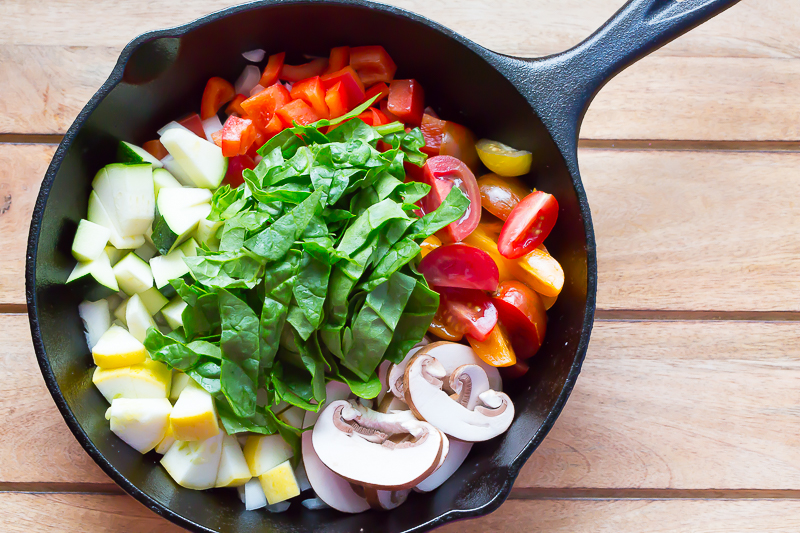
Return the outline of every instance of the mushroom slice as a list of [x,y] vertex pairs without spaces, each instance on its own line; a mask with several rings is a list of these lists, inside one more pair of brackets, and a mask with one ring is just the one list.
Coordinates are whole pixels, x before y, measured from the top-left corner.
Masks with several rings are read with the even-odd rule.
[[365,498],[372,508],[376,510],[391,510],[402,505],[406,500],[412,489],[408,489],[397,491],[383,491],[372,488],[364,488]]
[[378,377],[381,384],[381,390],[378,395],[375,399],[375,405],[379,405],[389,390],[388,381],[388,372],[392,364],[390,361],[386,360],[379,365],[378,370]]
[[321,500],[331,507],[345,513],[358,513],[368,510],[370,506],[364,497],[355,493],[349,482],[325,466],[317,455],[312,443],[312,431],[307,431],[302,434],[302,454],[307,476],[314,491]]
[[444,464],[440,467],[430,476],[419,484],[414,490],[420,492],[429,492],[441,486],[463,463],[472,447],[473,443],[449,437],[449,452],[446,457]]
[[318,419],[312,434],[313,447],[323,464],[352,483],[381,490],[399,490],[412,488],[432,473],[439,464],[443,448],[442,434],[433,426],[415,419],[410,412],[382,414],[345,401],[337,401],[328,405]]
[[[414,355],[428,353],[444,366],[446,375],[450,375],[459,367],[465,365],[476,365],[482,368],[486,373],[491,389],[502,392],[502,380],[496,367],[491,366],[482,360],[471,347],[456,343],[444,341],[439,341],[422,346],[421,349],[412,349],[402,362],[390,368],[388,378],[390,389],[398,398],[404,399],[403,383],[404,375],[408,363]],[[455,391],[450,388],[450,383],[446,380],[443,385],[444,391],[451,393]]]
[[[347,399],[350,395],[351,391],[349,386],[342,382],[333,380],[326,383],[326,404],[334,401]],[[302,427],[305,429],[314,425],[320,413],[326,405],[324,403],[318,412],[309,411],[305,411],[305,413]]]
[[474,410],[479,402],[479,395],[491,389],[487,375],[481,367],[471,364],[458,367],[450,376],[449,381],[450,388],[454,393],[451,397],[469,410]]
[[[463,365],[457,368],[452,377],[452,384],[458,387],[461,392],[452,397],[442,390],[444,377],[448,376],[445,367],[429,353],[419,352],[407,366],[404,378],[405,400],[415,415],[436,427],[448,435],[469,442],[476,442],[488,440],[506,431],[512,422],[514,414],[513,404],[506,394],[492,390],[478,384],[483,382],[480,373],[482,369],[472,365]],[[478,383],[473,383],[473,376],[478,376]],[[469,409],[468,405],[473,405],[475,409]]]
[[380,404],[378,405],[377,412],[382,413],[389,413],[393,411],[407,411],[410,409],[404,400],[398,398],[392,394],[386,394]]

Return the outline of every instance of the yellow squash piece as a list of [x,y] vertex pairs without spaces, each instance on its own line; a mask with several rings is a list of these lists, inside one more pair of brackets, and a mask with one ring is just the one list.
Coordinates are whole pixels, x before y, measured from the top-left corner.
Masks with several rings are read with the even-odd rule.
[[175,438],[172,429],[171,425],[167,424],[167,429],[165,435],[155,448],[156,453],[164,455],[175,442]]
[[172,379],[172,372],[165,364],[147,358],[143,363],[124,367],[108,369],[97,367],[94,372],[92,381],[109,403],[118,398],[167,398],[169,393]]
[[210,394],[191,380],[181,393],[170,415],[170,422],[174,436],[177,441],[202,441],[218,435],[221,431],[217,420],[217,412],[213,399]]
[[243,450],[245,458],[250,469],[251,475],[255,477],[260,475],[277,466],[293,456],[293,451],[291,447],[278,433],[271,435],[255,435],[248,437]]
[[476,143],[476,148],[479,158],[488,169],[498,175],[507,177],[524,175],[530,171],[532,163],[532,155],[530,151],[518,150],[496,141],[486,139],[482,139]]
[[246,484],[252,477],[248,465],[245,459],[240,445],[236,437],[225,435],[223,438],[223,445],[220,463],[215,484],[216,488],[229,487],[236,487]]
[[271,505],[287,500],[300,494],[300,490],[290,462],[288,460],[259,476],[260,481],[268,502]]
[[123,328],[118,326],[112,326],[101,337],[92,350],[94,362],[98,367],[109,369],[123,367],[143,363],[148,356],[144,345]]

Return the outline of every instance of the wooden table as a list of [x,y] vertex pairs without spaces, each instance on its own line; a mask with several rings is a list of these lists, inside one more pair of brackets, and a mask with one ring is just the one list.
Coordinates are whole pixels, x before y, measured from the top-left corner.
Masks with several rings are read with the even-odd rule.
[[[443,527],[445,532],[641,532],[800,531],[800,179],[800,3],[795,0],[747,0],[625,72],[604,89],[589,111],[582,132],[581,167],[596,226],[600,280],[596,324],[581,378],[555,428],[525,466],[507,503],[489,517]],[[231,4],[225,1],[0,0],[0,312],[0,530],[15,532],[162,532],[179,530],[122,493],[82,451],[57,412],[36,365],[25,314],[23,269],[29,218],[43,174],[62,134],[111,70],[121,48],[140,32],[185,22]],[[398,0],[393,3],[432,18],[492,49],[514,55],[535,56],[561,51],[583,39],[619,8],[623,0]]]

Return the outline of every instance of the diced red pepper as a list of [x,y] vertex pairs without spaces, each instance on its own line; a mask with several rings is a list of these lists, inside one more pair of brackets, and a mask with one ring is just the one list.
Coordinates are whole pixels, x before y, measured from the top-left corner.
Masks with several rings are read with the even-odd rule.
[[264,133],[267,139],[271,138],[279,133],[284,130],[287,126],[277,113],[272,117]]
[[291,101],[289,92],[281,83],[276,83],[263,91],[243,101],[241,105],[250,119],[252,119],[255,126],[266,133],[269,127],[270,121],[276,113],[276,111]]
[[160,141],[161,140],[152,140],[144,143],[143,145],[143,149],[159,160],[169,155],[168,151],[166,149]]
[[280,119],[290,124],[294,122],[300,125],[306,125],[318,121],[321,117],[307,103],[302,100],[294,100],[278,110],[277,113]]
[[248,150],[246,155],[254,159],[258,154],[257,150],[267,142],[271,136],[269,136],[257,128],[255,128],[256,133],[254,142],[253,142]]
[[388,110],[399,118],[403,122],[412,126],[420,126],[423,117],[424,103],[424,92],[419,82],[413,79],[407,80],[395,80],[391,82],[388,98]]
[[328,67],[328,58],[318,58],[301,65],[288,65],[284,64],[279,75],[279,79],[291,82],[295,82],[323,74]]
[[202,125],[202,121],[200,117],[197,113],[194,113],[177,122],[181,125],[185,127],[194,133],[201,138],[206,139],[206,135]]
[[439,155],[444,131],[447,121],[443,121],[435,117],[425,113],[422,119],[420,128],[425,141],[425,146],[421,148],[423,152],[431,156]]
[[264,87],[269,87],[276,83],[278,80],[279,75],[284,65],[285,53],[281,52],[270,56],[267,64],[262,74],[259,84]]
[[348,66],[333,73],[322,76],[321,80],[326,91],[341,81],[341,90],[344,90],[347,96],[348,110],[363,102],[366,94],[362,83],[355,70],[352,67]]
[[337,71],[347,66],[348,66],[350,58],[350,48],[346,45],[341,47],[336,47],[331,49],[328,66],[324,74],[329,74]]
[[355,69],[364,85],[368,86],[378,82],[383,82],[387,83],[391,82],[397,69],[396,65],[384,48],[376,45],[377,46],[369,46],[355,47],[350,50],[350,66]]
[[388,100],[383,100],[380,104],[380,109],[384,114],[390,122],[394,122],[401,121],[399,117],[395,116],[388,108]]
[[244,119],[231,115],[226,121],[222,130],[222,143],[221,147],[223,156],[230,157],[246,154],[248,150],[255,140],[256,136],[256,130],[251,119]]
[[357,117],[370,126],[378,126],[390,123],[387,118],[380,110],[374,108],[370,108]]
[[329,117],[332,119],[346,114],[349,109],[349,104],[347,94],[342,88],[342,82],[338,82],[326,90],[325,101],[329,109]]
[[201,102],[201,111],[200,116],[203,121],[217,114],[222,105],[232,100],[236,95],[233,85],[225,79],[218,77],[211,77],[208,81],[205,87]]
[[438,114],[431,106],[427,106],[424,110],[424,114],[426,114],[438,119],[439,118],[440,118]]
[[249,155],[237,155],[229,159],[226,174],[223,183],[230,185],[233,189],[244,183],[242,175],[244,168],[253,169],[257,166],[255,162]]
[[380,82],[373,85],[366,90],[365,101],[369,100],[373,97],[377,95],[378,97],[373,103],[372,105],[376,105],[389,95],[389,87],[386,83]]
[[311,106],[320,117],[325,118],[329,118],[329,110],[325,100],[325,91],[323,87],[319,76],[314,77],[297,82],[293,86],[290,95],[293,99],[301,99]]
[[235,113],[242,117],[247,115],[246,111],[242,108],[241,103],[249,97],[242,94],[237,94],[233,99],[228,105],[225,110],[226,114],[230,115]]

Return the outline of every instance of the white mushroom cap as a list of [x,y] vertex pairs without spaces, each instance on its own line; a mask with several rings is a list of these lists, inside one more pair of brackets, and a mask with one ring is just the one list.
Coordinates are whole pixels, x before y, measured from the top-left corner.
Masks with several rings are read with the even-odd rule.
[[[389,370],[388,380],[390,389],[398,398],[404,398],[403,383],[404,374],[408,363],[414,355],[428,353],[436,359],[444,366],[446,375],[451,375],[458,367],[469,364],[481,367],[487,375],[491,389],[502,392],[502,380],[496,367],[489,365],[480,358],[471,347],[462,344],[444,341],[440,341],[423,345],[420,349],[416,348],[411,350],[401,363],[392,366]],[[443,387],[446,392],[454,392],[450,387],[449,381],[445,380]]]
[[450,389],[455,392],[451,397],[469,410],[474,410],[479,401],[479,395],[491,389],[487,375],[481,367],[471,364],[458,367],[449,377],[449,381]]
[[325,405],[334,401],[347,399],[351,393],[350,387],[346,384],[342,382],[333,380],[328,382],[326,385],[326,398],[325,402],[318,412],[309,411],[305,411],[304,419],[302,426],[304,429],[312,426],[316,421],[321,411],[324,410]]
[[378,370],[378,377],[381,384],[381,390],[378,395],[375,399],[375,406],[379,405],[389,390],[388,381],[388,372],[392,364],[390,361],[386,360],[379,365]]
[[[513,420],[514,412],[513,404],[506,394],[492,390],[484,390],[466,384],[466,380],[472,380],[471,376],[481,371],[473,365],[467,365],[458,369],[454,384],[462,380],[461,390],[470,389],[470,394],[464,398],[454,399],[442,390],[443,380],[447,375],[444,366],[428,353],[419,352],[407,366],[404,379],[405,397],[407,403],[416,416],[433,425],[448,435],[469,442],[475,442],[488,440],[506,431]],[[476,406],[471,410],[466,406],[471,404]]]
[[443,465],[439,468],[430,476],[420,483],[414,490],[421,492],[429,492],[441,486],[463,463],[472,447],[473,443],[460,440],[450,437],[449,440],[449,452]]
[[407,411],[410,409],[404,400],[398,398],[392,394],[386,394],[376,410],[381,413],[390,413],[394,411]]
[[353,483],[382,490],[398,490],[411,488],[430,475],[439,464],[443,446],[442,434],[432,425],[414,419],[413,415],[402,412],[389,415],[378,413],[344,401],[337,401],[328,405],[318,419],[312,434],[313,447],[322,462],[333,471]]
[[365,499],[354,492],[349,482],[329,469],[319,458],[314,449],[312,442],[312,431],[307,431],[302,434],[302,449],[303,461],[308,479],[313,489],[319,498],[331,507],[345,513],[358,513],[368,510],[370,506]]

